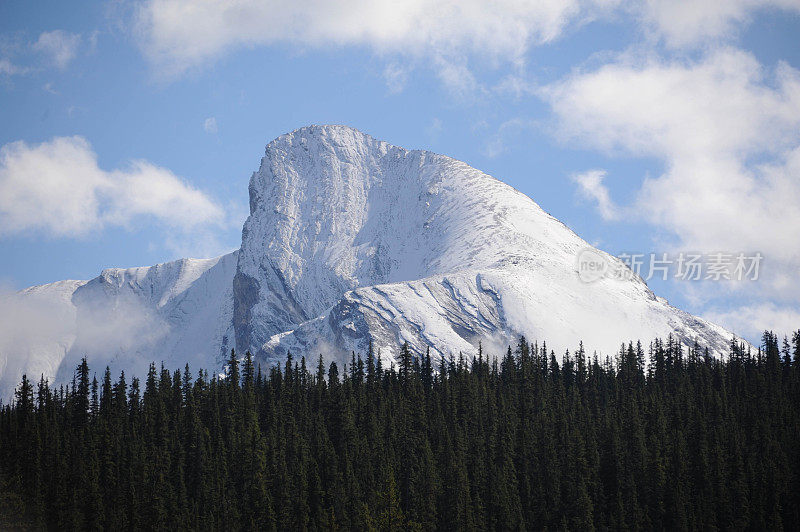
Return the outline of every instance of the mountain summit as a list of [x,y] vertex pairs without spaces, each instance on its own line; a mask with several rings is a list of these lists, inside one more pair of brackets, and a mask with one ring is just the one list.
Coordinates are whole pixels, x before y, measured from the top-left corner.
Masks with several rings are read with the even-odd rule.
[[[500,350],[519,334],[545,339],[555,348],[571,348],[581,338],[589,348],[612,354],[623,340],[674,334],[688,342],[697,338],[712,347],[724,349],[730,336],[726,331],[678,310],[656,297],[639,277],[623,280],[604,278],[586,284],[577,273],[577,255],[590,246],[524,194],[462,162],[435,153],[402,149],[345,126],[311,126],[277,138],[267,146],[266,154],[250,182],[250,216],[245,224],[234,287],[234,325],[237,345],[269,358],[285,356],[287,348],[300,353],[365,351],[371,337],[384,355],[393,355],[404,341],[418,354],[430,347],[436,354],[473,353],[479,341],[496,343]],[[597,251],[612,263],[617,259]]]
[[[696,339],[716,352],[724,352],[731,335],[723,329],[675,308],[658,298],[639,277],[582,279],[578,271],[578,256],[588,250],[611,265],[622,266],[619,260],[593,248],[524,194],[460,161],[434,153],[397,147],[345,126],[310,126],[279,137],[268,145],[260,166],[249,181],[250,215],[244,225],[240,251],[215,259],[178,261],[146,268],[107,270],[90,282],[73,281],[35,287],[10,296],[22,304],[51,302],[61,314],[58,327],[44,334],[0,339],[1,393],[6,397],[23,372],[65,379],[83,353],[102,360],[92,360],[93,367],[108,362],[140,373],[151,360],[219,368],[228,348],[248,349],[264,362],[284,358],[287,350],[301,354],[348,360],[351,351],[364,352],[371,338],[386,360],[393,359],[404,341],[418,354],[430,348],[433,355],[475,354],[479,342],[499,353],[520,334],[545,341],[559,353],[583,340],[587,350],[613,355],[622,341],[674,335],[688,344]],[[101,334],[109,321],[118,335]]]

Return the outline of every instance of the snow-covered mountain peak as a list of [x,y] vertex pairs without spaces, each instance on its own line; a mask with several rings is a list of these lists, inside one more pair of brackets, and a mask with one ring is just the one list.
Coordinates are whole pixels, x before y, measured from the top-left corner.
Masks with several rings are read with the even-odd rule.
[[361,286],[401,282],[468,269],[492,268],[505,263],[529,260],[531,248],[546,254],[550,245],[577,247],[582,242],[562,225],[544,213],[532,200],[493,178],[451,158],[425,151],[407,151],[345,126],[312,126],[284,135],[269,144],[259,170],[253,174],[250,184],[251,215],[245,224],[237,279],[247,292],[258,291],[262,294],[252,305],[246,296],[234,306],[242,317],[236,343],[256,347],[272,336],[325,312],[348,291]]
[[545,341],[559,355],[582,340],[588,350],[611,355],[623,341],[674,335],[688,344],[696,339],[718,354],[725,350],[730,333],[673,307],[653,294],[641,279],[582,281],[577,273],[577,257],[586,250],[617,260],[592,247],[522,193],[460,161],[432,152],[402,149],[345,126],[309,126],[272,140],[249,184],[250,215],[244,225],[240,250],[214,259],[182,259],[149,267],[105,269],[96,279],[55,283],[31,288],[0,300],[19,321],[0,324],[0,397],[8,398],[23,372],[67,381],[80,358],[87,355],[95,367],[111,366],[141,375],[151,361],[164,361],[170,368],[189,363],[194,368],[218,369],[230,347],[252,350],[263,364],[283,358],[288,350],[311,357],[324,353],[327,359],[349,360],[351,350],[363,352],[371,339],[389,363],[404,341],[418,354],[430,347],[433,355],[474,354],[480,340],[488,353],[499,353],[520,334]]
[[[420,351],[433,344],[466,351],[483,335],[539,334],[566,344],[570,336],[596,341],[603,350],[614,349],[619,337],[652,336],[654,322],[662,335],[678,331],[676,309],[658,301],[639,277],[622,282],[606,279],[588,285],[577,278],[577,254],[590,246],[524,194],[462,162],[432,152],[402,149],[345,126],[310,126],[282,136],[270,143],[250,183],[251,214],[245,224],[234,289],[234,322],[237,346],[277,357],[287,348],[317,350],[316,341],[342,349],[362,349],[370,337],[381,339],[387,350],[404,340]],[[642,306],[635,318],[626,318],[636,304]],[[471,313],[465,323],[453,323]],[[600,340],[614,336],[613,343]]]

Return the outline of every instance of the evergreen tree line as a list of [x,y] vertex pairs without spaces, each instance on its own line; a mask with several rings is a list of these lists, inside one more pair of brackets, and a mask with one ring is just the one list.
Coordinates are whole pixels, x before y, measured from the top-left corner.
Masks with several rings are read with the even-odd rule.
[[614,360],[587,356],[582,346],[558,360],[546,345],[520,340],[502,356],[432,361],[430,355],[415,357],[404,345],[397,366],[386,367],[372,351],[342,367],[319,360],[313,368],[289,354],[282,367],[256,368],[249,353],[240,358],[232,352],[225,377],[151,367],[143,384],[121,373],[115,381],[107,368],[98,382],[83,359],[71,385],[53,388],[43,378],[38,384],[23,377],[12,404],[0,406],[0,528],[72,530],[294,530],[345,529],[365,530],[680,529],[800,529],[800,330],[787,340],[765,332],[762,347],[755,351],[732,339],[727,359],[718,361],[697,345],[689,348],[672,338],[622,346]]

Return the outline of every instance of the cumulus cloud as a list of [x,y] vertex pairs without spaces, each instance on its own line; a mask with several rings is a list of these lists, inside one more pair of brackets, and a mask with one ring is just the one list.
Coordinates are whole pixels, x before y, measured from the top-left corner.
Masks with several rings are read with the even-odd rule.
[[76,56],[81,40],[82,36],[60,30],[41,33],[37,40],[32,46],[33,50],[45,55],[52,64],[61,70],[65,69]]
[[800,119],[800,95],[796,93],[800,79],[798,71],[783,63],[772,72],[763,68],[750,53],[728,48],[711,54],[697,62],[663,60],[657,57],[640,57],[624,54],[596,70],[577,72],[563,81],[547,88],[541,93],[552,103],[566,133],[608,150],[619,148],[632,153],[661,156],[673,154],[690,157],[703,153],[718,155],[750,154],[796,143],[798,136],[795,127]]
[[614,203],[611,198],[608,190],[603,181],[608,173],[604,170],[594,169],[584,172],[570,175],[570,179],[579,185],[581,195],[586,199],[593,201],[596,203],[600,215],[606,220],[614,220],[619,218],[619,209]]
[[666,169],[662,175],[645,179],[632,209],[643,218],[677,236],[682,249],[764,253],[764,271],[775,289],[782,291],[787,279],[797,276],[800,253],[796,239],[800,225],[800,117],[800,72],[783,63],[771,70],[765,68],[750,54],[730,48],[710,54],[698,62],[672,61],[624,56],[595,70],[576,73],[565,80],[542,90],[542,94],[553,106],[563,136],[611,153],[653,157],[662,160]]
[[98,167],[96,155],[86,139],[76,136],[58,138],[36,145],[30,145],[22,141],[10,143],[0,148],[0,235],[10,235],[28,232],[35,232],[58,237],[81,237],[108,225],[127,226],[140,217],[150,217],[172,228],[187,231],[211,224],[221,224],[225,218],[222,208],[205,194],[185,182],[166,169],[144,161],[133,161],[127,169],[107,171]]

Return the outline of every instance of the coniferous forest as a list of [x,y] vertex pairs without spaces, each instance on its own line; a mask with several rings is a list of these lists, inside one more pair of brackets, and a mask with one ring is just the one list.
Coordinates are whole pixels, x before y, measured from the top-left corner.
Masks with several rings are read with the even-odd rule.
[[257,368],[250,357],[232,354],[225,378],[152,366],[144,382],[79,364],[72,385],[57,387],[23,378],[13,403],[0,408],[0,528],[70,530],[349,530],[696,529],[800,530],[800,330],[789,339],[766,333],[758,351],[732,340],[726,360],[712,359],[701,345],[687,348],[672,339],[622,346],[616,358],[599,360],[580,349],[557,358],[545,345],[530,344],[523,338],[499,358],[480,353],[472,360],[432,361],[430,356],[413,357],[405,345],[397,367],[387,367],[371,351],[343,366],[289,356],[281,367]]

